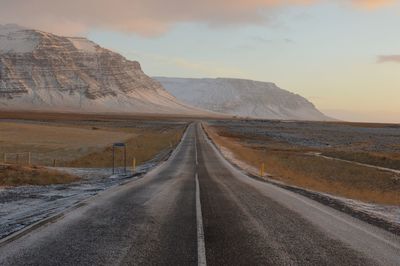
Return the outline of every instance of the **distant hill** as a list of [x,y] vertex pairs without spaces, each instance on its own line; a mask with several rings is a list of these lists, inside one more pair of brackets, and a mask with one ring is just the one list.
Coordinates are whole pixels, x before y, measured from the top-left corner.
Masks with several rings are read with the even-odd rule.
[[158,113],[167,114],[196,114],[204,112],[194,108],[190,107],[181,103],[169,93],[156,81],[144,74],[138,62],[128,60],[116,53],[101,47],[95,43],[85,38],[64,37],[36,30],[29,29],[11,24],[0,26],[0,109],[33,110],[46,110],[92,112]]
[[273,83],[240,79],[222,78],[211,79],[209,78],[201,79],[181,78],[153,77],[158,80],[164,87],[168,91],[179,100],[187,104],[212,111],[244,117],[249,117],[267,119],[306,120],[313,120],[324,121],[333,119],[326,116],[321,112],[309,101],[305,98],[301,96],[282,89],[278,87]]

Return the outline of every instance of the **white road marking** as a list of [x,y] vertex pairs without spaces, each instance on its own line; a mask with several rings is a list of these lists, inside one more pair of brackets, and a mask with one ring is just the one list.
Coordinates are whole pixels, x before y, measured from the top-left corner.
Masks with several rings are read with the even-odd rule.
[[206,260],[205,246],[204,233],[202,215],[201,205],[200,198],[200,191],[198,178],[198,174],[196,173],[195,177],[196,185],[196,208],[197,228],[197,236],[198,256],[198,265],[205,266],[207,265]]
[[197,138],[195,134],[195,157],[196,167],[198,164],[198,159],[197,144]]
[[200,196],[200,189],[199,185],[197,167],[198,169],[198,159],[197,142],[197,138],[195,133],[195,157],[196,167],[195,171],[196,171],[195,175],[196,191],[196,210],[197,232],[197,243],[198,251],[197,249],[198,255],[198,265],[201,266],[207,266],[206,259],[205,243],[204,234],[201,205]]

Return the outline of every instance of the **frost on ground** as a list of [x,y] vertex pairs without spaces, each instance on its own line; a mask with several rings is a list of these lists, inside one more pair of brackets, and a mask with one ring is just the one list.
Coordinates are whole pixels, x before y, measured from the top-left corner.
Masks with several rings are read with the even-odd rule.
[[382,205],[367,203],[355,200],[324,194],[329,196],[334,199],[340,201],[352,209],[358,211],[362,212],[374,217],[382,219],[396,225],[400,226],[400,206],[394,206]]
[[[371,217],[377,218],[385,221],[396,226],[396,227],[400,227],[400,206],[393,206],[376,204],[363,202],[356,200],[340,197],[334,196],[330,194],[307,190],[308,189],[301,188],[301,190],[307,191],[313,194],[318,194],[341,203],[354,211],[363,213]],[[259,169],[255,168],[240,160],[238,160],[230,150],[224,147],[218,146],[218,148],[226,159],[227,159],[239,168],[255,176],[259,176]],[[271,179],[267,173],[264,178],[268,180],[269,182],[282,185],[288,186],[288,185],[278,181]]]
[[142,176],[166,157],[166,155],[171,151],[167,150],[157,155],[154,159],[142,165],[138,166],[134,174],[128,169],[127,174],[123,174],[123,169],[117,169],[117,174],[112,175],[112,169],[106,168],[56,168],[57,170],[67,172],[81,177],[81,181],[70,184],[66,184],[45,186],[24,186],[12,188],[4,188],[0,189],[0,239],[20,230],[41,220],[59,213],[90,197],[95,195],[101,191],[119,185],[128,180],[132,180]]

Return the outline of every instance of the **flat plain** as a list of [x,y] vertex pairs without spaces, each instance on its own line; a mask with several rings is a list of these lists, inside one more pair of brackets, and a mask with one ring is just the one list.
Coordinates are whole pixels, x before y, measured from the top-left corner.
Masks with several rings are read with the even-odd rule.
[[[0,161],[8,167],[2,167],[0,174],[0,185],[33,184],[46,184],[50,182],[41,180],[47,176],[56,183],[60,183],[64,179],[53,179],[57,172],[44,170],[43,166],[57,167],[110,168],[113,164],[112,158],[113,154],[112,144],[116,142],[122,142],[126,144],[127,150],[126,162],[128,167],[132,167],[134,158],[137,166],[151,159],[163,150],[173,148],[180,139],[187,122],[177,121],[170,121],[151,119],[147,120],[127,118],[116,116],[109,116],[101,117],[97,116],[73,115],[66,117],[62,114],[37,114],[33,116],[29,114],[22,114],[11,119],[7,118],[0,120]],[[115,149],[115,166],[119,167],[124,166],[123,149]],[[69,182],[75,179],[66,176],[65,181]],[[33,179],[29,178],[29,171],[31,176],[37,176]],[[17,178],[18,175],[25,178]]]
[[400,144],[400,125],[392,124],[339,123],[270,121],[250,120],[243,121],[237,120],[235,121],[210,121],[208,131],[215,141],[232,152],[234,156],[257,169],[264,163],[266,172],[274,179],[286,183],[313,190],[371,203],[395,205],[400,205]]

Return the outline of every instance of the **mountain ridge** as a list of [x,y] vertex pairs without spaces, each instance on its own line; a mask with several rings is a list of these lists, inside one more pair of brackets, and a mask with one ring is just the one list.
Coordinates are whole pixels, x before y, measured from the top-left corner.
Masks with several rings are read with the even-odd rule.
[[143,72],[139,62],[128,60],[119,54],[104,48],[93,42],[83,37],[65,37],[14,25],[8,24],[0,27],[0,109],[75,111],[80,112],[115,112],[150,113],[165,113],[184,114],[188,113],[199,114],[206,112],[181,103],[164,89],[159,82],[152,79]]
[[223,115],[265,119],[308,120],[333,120],[323,114],[309,101],[303,97],[280,88],[275,83],[233,78],[200,79],[190,78],[169,78],[157,77],[153,79],[144,73],[138,61],[132,61],[83,37],[65,37],[12,24],[0,25],[0,109],[23,110],[82,112],[151,113],[193,115]]
[[181,101],[196,107],[226,114],[243,117],[249,117],[263,119],[306,120],[332,121],[333,119],[325,115],[316,108],[315,105],[300,95],[279,88],[275,83],[236,78],[184,78],[162,77],[152,77],[161,83],[165,89]]

